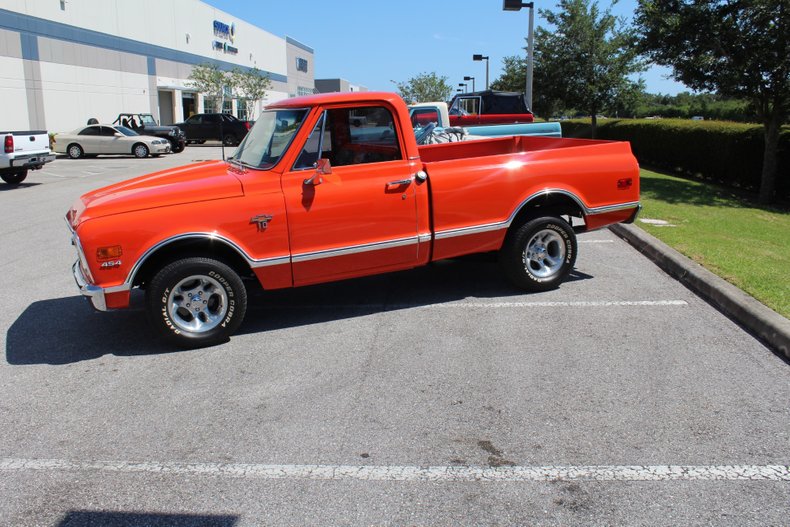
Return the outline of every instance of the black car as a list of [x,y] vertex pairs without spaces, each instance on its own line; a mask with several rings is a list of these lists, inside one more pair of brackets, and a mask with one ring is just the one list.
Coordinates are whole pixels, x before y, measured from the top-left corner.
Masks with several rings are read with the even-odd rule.
[[184,122],[175,124],[186,134],[186,139],[188,143],[202,143],[208,140],[217,140],[221,141],[228,146],[237,146],[246,135],[249,129],[246,123],[229,114],[213,113],[194,114]]
[[185,149],[186,141],[186,137],[179,127],[174,125],[166,126],[160,126],[151,114],[143,113],[120,113],[114,123],[131,129],[142,135],[154,136],[169,140],[171,147],[171,152],[178,153]]

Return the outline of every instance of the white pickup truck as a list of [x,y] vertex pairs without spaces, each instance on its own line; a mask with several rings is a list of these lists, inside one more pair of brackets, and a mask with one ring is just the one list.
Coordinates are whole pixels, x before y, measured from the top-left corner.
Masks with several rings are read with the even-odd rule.
[[409,105],[410,116],[419,144],[429,144],[435,142],[449,142],[509,136],[544,136],[562,138],[560,123],[556,122],[500,124],[490,124],[456,127],[450,125],[448,107],[445,102],[427,102]]
[[50,152],[49,139],[47,131],[9,131],[0,133],[3,143],[3,149],[0,153],[0,179],[11,185],[18,185],[27,177],[28,171],[40,169],[43,165],[54,160],[56,156]]

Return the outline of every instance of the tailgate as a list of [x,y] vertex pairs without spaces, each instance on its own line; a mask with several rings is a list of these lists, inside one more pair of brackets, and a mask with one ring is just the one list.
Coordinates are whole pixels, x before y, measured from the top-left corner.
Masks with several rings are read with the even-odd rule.
[[34,153],[44,153],[49,151],[49,138],[46,131],[18,131],[14,132],[8,132],[2,135],[13,135],[13,153],[17,154]]

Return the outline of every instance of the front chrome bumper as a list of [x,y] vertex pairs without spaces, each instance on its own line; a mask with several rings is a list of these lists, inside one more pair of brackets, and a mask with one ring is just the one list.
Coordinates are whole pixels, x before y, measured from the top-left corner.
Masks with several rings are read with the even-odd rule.
[[105,296],[105,292],[103,288],[90,284],[83,274],[79,261],[77,261],[73,264],[72,269],[73,275],[81,294],[90,300],[91,303],[94,308],[99,311],[107,311]]

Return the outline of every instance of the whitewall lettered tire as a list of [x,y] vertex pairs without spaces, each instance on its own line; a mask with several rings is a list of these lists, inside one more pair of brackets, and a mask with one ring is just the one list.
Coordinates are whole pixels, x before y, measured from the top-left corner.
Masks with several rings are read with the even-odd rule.
[[242,322],[246,312],[247,298],[245,286],[236,272],[223,262],[209,258],[192,257],[175,261],[165,266],[153,277],[146,293],[146,300],[148,315],[153,327],[161,336],[183,348],[192,348],[208,346],[226,341]]
[[500,253],[500,263],[507,277],[517,286],[523,289],[536,292],[554,289],[567,277],[574,265],[577,252],[577,243],[575,234],[571,226],[561,218],[548,216],[532,219],[508,233]]

